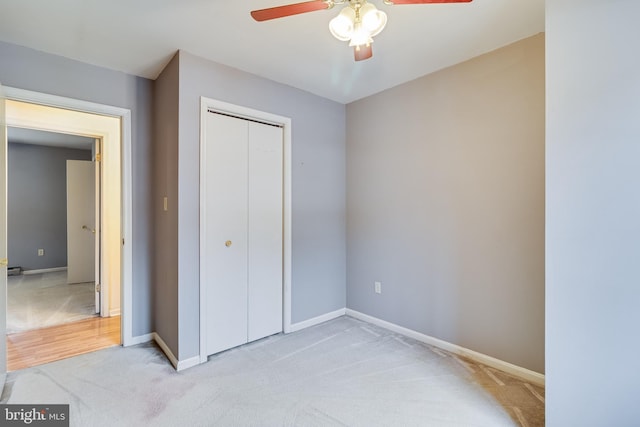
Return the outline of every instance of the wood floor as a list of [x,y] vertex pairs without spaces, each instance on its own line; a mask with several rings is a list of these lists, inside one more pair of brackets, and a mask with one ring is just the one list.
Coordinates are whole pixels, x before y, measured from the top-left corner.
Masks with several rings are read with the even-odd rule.
[[95,351],[121,344],[120,321],[120,315],[108,318],[97,317],[66,324],[7,335],[7,359],[8,371],[13,371]]

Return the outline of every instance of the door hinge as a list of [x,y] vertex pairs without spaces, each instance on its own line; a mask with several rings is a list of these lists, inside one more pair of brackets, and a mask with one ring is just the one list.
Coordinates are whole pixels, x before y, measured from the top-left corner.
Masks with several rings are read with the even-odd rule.
[[101,286],[98,282],[95,286],[95,292],[101,292]]
[[102,160],[102,156],[101,153],[96,153],[95,157],[95,161],[98,162],[100,162]]
[[1,259],[0,260],[0,266],[8,266],[9,261],[8,260],[7,258],[3,258]]
[[125,240],[126,239],[122,238],[122,243],[123,247],[125,244]]

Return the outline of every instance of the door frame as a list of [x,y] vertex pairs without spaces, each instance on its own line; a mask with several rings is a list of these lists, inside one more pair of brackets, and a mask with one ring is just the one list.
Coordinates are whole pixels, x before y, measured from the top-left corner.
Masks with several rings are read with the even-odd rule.
[[[283,311],[282,315],[283,321],[283,330],[285,334],[292,332],[291,323],[292,238],[292,200],[291,146],[292,141],[291,118],[245,107],[201,96],[200,103],[200,217],[199,227],[202,231],[203,220],[206,216],[204,200],[205,168],[204,162],[206,147],[206,122],[205,118],[209,110],[232,116],[281,126],[283,130]],[[202,284],[203,270],[201,261],[199,273],[200,279],[200,332],[200,363],[206,363],[208,356],[206,352],[206,289]],[[200,255],[203,251],[203,239],[200,238]]]
[[[101,175],[102,169],[101,164],[98,160],[102,154],[102,140],[98,139],[95,139],[92,160],[95,164],[94,173],[95,171],[95,188],[94,192],[95,198],[95,213],[94,228],[97,232],[95,234],[94,261],[95,268],[94,283],[100,283],[101,275],[101,246],[102,234],[98,227],[102,220],[102,199],[101,201],[102,191]],[[101,317],[102,313],[102,292],[96,289],[94,293],[96,311]]]
[[58,132],[100,139],[104,144],[103,154],[99,162],[104,164],[99,182],[102,188],[100,195],[103,199],[100,207],[104,212],[96,228],[99,234],[103,237],[100,241],[100,279],[97,283],[101,285],[101,304],[100,313],[103,318],[122,314],[120,296],[122,288],[121,272],[122,256],[122,214],[121,210],[122,200],[120,140],[121,136],[121,120],[117,117],[89,113],[13,100],[7,100],[6,125],[24,128]]
[[[4,87],[4,96],[7,100],[20,101],[48,107],[58,108],[91,114],[114,117],[120,120],[120,191],[120,236],[121,240],[120,251],[120,273],[121,341],[123,346],[133,345],[132,328],[132,223],[132,171],[131,110],[124,108],[101,104],[21,89],[9,87]],[[3,339],[0,351],[6,352],[6,344]],[[6,334],[6,328],[1,328],[2,337]],[[6,317],[6,304],[2,309]],[[0,293],[7,290],[0,289]],[[12,125],[8,120],[7,125]],[[91,134],[90,128],[87,133]]]

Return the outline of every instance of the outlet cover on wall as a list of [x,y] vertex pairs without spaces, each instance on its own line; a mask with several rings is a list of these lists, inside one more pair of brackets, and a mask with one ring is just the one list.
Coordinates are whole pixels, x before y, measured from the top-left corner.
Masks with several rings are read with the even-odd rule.
[[44,256],[44,249],[38,249],[37,252],[38,256]]
[[374,289],[375,293],[380,294],[381,294],[381,282],[376,281],[375,283],[374,281]]

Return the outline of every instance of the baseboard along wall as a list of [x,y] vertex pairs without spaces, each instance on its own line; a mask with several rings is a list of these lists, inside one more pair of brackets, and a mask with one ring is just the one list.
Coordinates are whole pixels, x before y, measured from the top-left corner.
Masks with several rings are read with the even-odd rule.
[[176,371],[181,371],[200,364],[200,359],[198,355],[194,357],[180,361],[173,353],[169,347],[158,333],[154,332],[153,333],[132,337],[130,341],[123,346],[130,346],[142,344],[154,341],[160,348],[167,357]]
[[[387,329],[391,331],[416,340],[467,358],[507,373],[537,385],[545,387],[545,375],[466,348],[383,320],[351,309],[343,308],[291,325],[288,333],[299,331],[337,318],[345,315]],[[200,364],[199,356],[180,361],[175,356],[157,332],[149,334],[133,337],[129,345],[135,345],[145,343],[153,340],[158,344],[176,370],[180,371]]]
[[142,344],[152,341],[154,341],[154,333],[148,333],[150,334],[146,334],[138,336],[131,337],[131,339],[125,343],[123,343],[123,347],[125,347]]
[[292,323],[289,329],[289,332],[294,332],[311,327],[342,316],[346,314],[346,309],[342,308],[307,320],[293,324]]
[[42,269],[24,270],[22,272],[23,275],[31,275],[49,273],[53,272],[66,271],[68,267],[64,266],[66,267],[58,267]]
[[389,330],[416,340],[467,358],[507,373],[537,385],[545,387],[545,375],[510,363],[439,339],[421,333],[374,317],[351,309],[346,309],[346,315],[375,325]]

